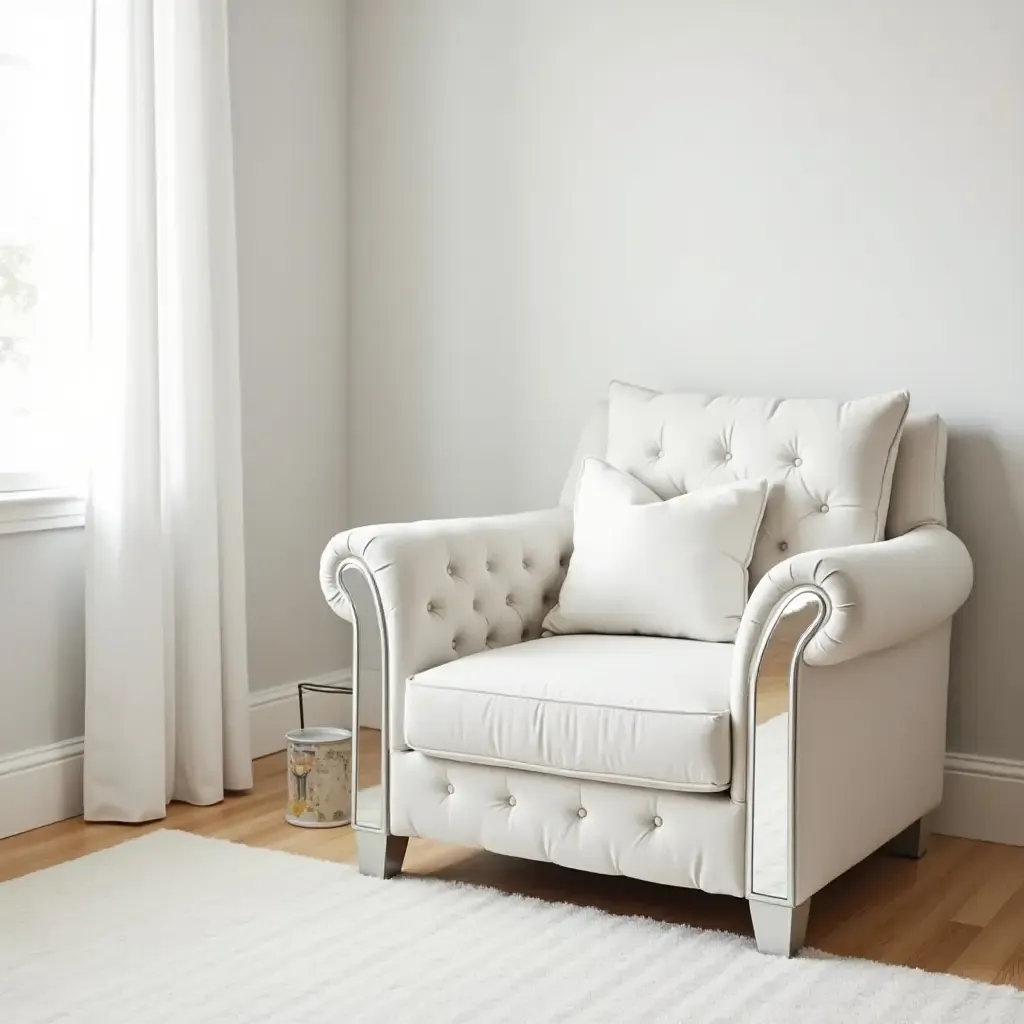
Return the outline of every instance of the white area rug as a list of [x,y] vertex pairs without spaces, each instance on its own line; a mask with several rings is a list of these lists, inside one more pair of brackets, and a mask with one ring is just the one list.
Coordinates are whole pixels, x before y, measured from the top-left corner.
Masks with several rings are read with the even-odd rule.
[[758,955],[749,940],[428,880],[400,878],[386,882],[360,877],[352,867],[160,830],[130,843],[0,885],[0,1019],[4,1024],[208,1022],[382,1022],[388,1024],[442,1022],[720,1022],[931,1024],[950,1021],[978,1024],[1024,1021],[1024,993],[860,961],[806,957],[789,961]]

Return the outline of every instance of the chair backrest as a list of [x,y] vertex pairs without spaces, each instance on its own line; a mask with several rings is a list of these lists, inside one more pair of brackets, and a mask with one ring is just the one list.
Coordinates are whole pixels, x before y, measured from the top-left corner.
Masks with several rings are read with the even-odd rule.
[[[772,494],[751,567],[751,587],[776,563],[803,551],[882,539],[881,531],[849,495],[840,465],[820,465],[815,450],[836,452],[843,446],[814,444],[831,427],[817,402],[786,401],[787,436],[800,440],[783,457],[769,445],[750,444],[763,409],[765,432],[776,403],[758,399],[712,399],[708,396],[670,396],[681,401],[674,406],[666,402],[663,414],[653,406],[638,434],[623,444],[620,422],[617,445],[609,452],[609,402],[600,401],[583,430],[559,502],[571,508],[582,460],[588,456],[603,458],[637,476],[665,498],[697,488],[754,476],[769,478]],[[947,430],[938,415],[906,417],[890,479],[881,481],[882,501],[889,500],[884,537],[896,537],[924,524],[946,525],[944,486]],[[727,438],[736,451],[709,456],[709,438]],[[686,416],[685,431],[659,421],[658,417]],[[641,442],[641,433],[656,440]],[[612,385],[639,392],[627,385]],[[700,412],[699,400],[708,413]]]

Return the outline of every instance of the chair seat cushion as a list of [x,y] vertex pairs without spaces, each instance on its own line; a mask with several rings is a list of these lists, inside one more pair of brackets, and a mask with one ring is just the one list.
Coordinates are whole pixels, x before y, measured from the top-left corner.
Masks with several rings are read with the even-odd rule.
[[405,740],[411,748],[442,758],[679,791],[716,792],[729,788],[731,767],[729,684],[733,645],[684,640],[628,636],[579,635],[551,637],[472,654],[411,677],[405,692]]

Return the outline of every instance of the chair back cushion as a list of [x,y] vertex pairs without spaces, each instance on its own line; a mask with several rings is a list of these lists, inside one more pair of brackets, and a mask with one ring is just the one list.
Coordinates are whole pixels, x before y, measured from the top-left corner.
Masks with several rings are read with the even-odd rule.
[[559,507],[573,508],[583,464],[586,458],[593,457],[605,460],[607,453],[608,401],[605,397],[597,403],[585,425],[572,458],[572,462],[561,492],[559,500]]
[[910,416],[905,423],[894,472],[886,532],[887,537],[901,536],[920,526],[927,525],[947,526],[944,485],[947,445],[947,434],[945,425],[939,416],[933,414],[924,416]]
[[[614,381],[610,387],[606,415],[606,462],[635,476],[664,499],[702,488],[750,478],[767,478],[770,493],[750,568],[751,588],[776,563],[803,551],[877,541],[885,536],[896,457],[910,399],[905,391],[845,402],[831,400],[742,398],[684,393],[663,393]],[[896,524],[901,526],[924,514],[937,514],[936,502],[922,497],[926,488],[915,460],[900,488],[901,505]],[[589,425],[583,443],[600,443],[599,413]],[[928,437],[915,437],[914,449],[928,448]],[[578,458],[600,453],[579,451]]]

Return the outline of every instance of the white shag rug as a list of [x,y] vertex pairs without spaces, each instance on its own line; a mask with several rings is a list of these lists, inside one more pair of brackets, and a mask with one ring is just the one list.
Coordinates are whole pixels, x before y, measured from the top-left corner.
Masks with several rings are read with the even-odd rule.
[[808,956],[787,960],[758,955],[748,939],[534,900],[440,881],[399,878],[385,882],[362,877],[351,867],[166,830],[0,885],[0,1019],[6,1024],[212,1022],[381,1022],[385,1024],[595,1022],[778,1022],[782,1024],[933,1024],[950,1021],[984,1024],[1024,1021],[1024,992],[860,961]]

